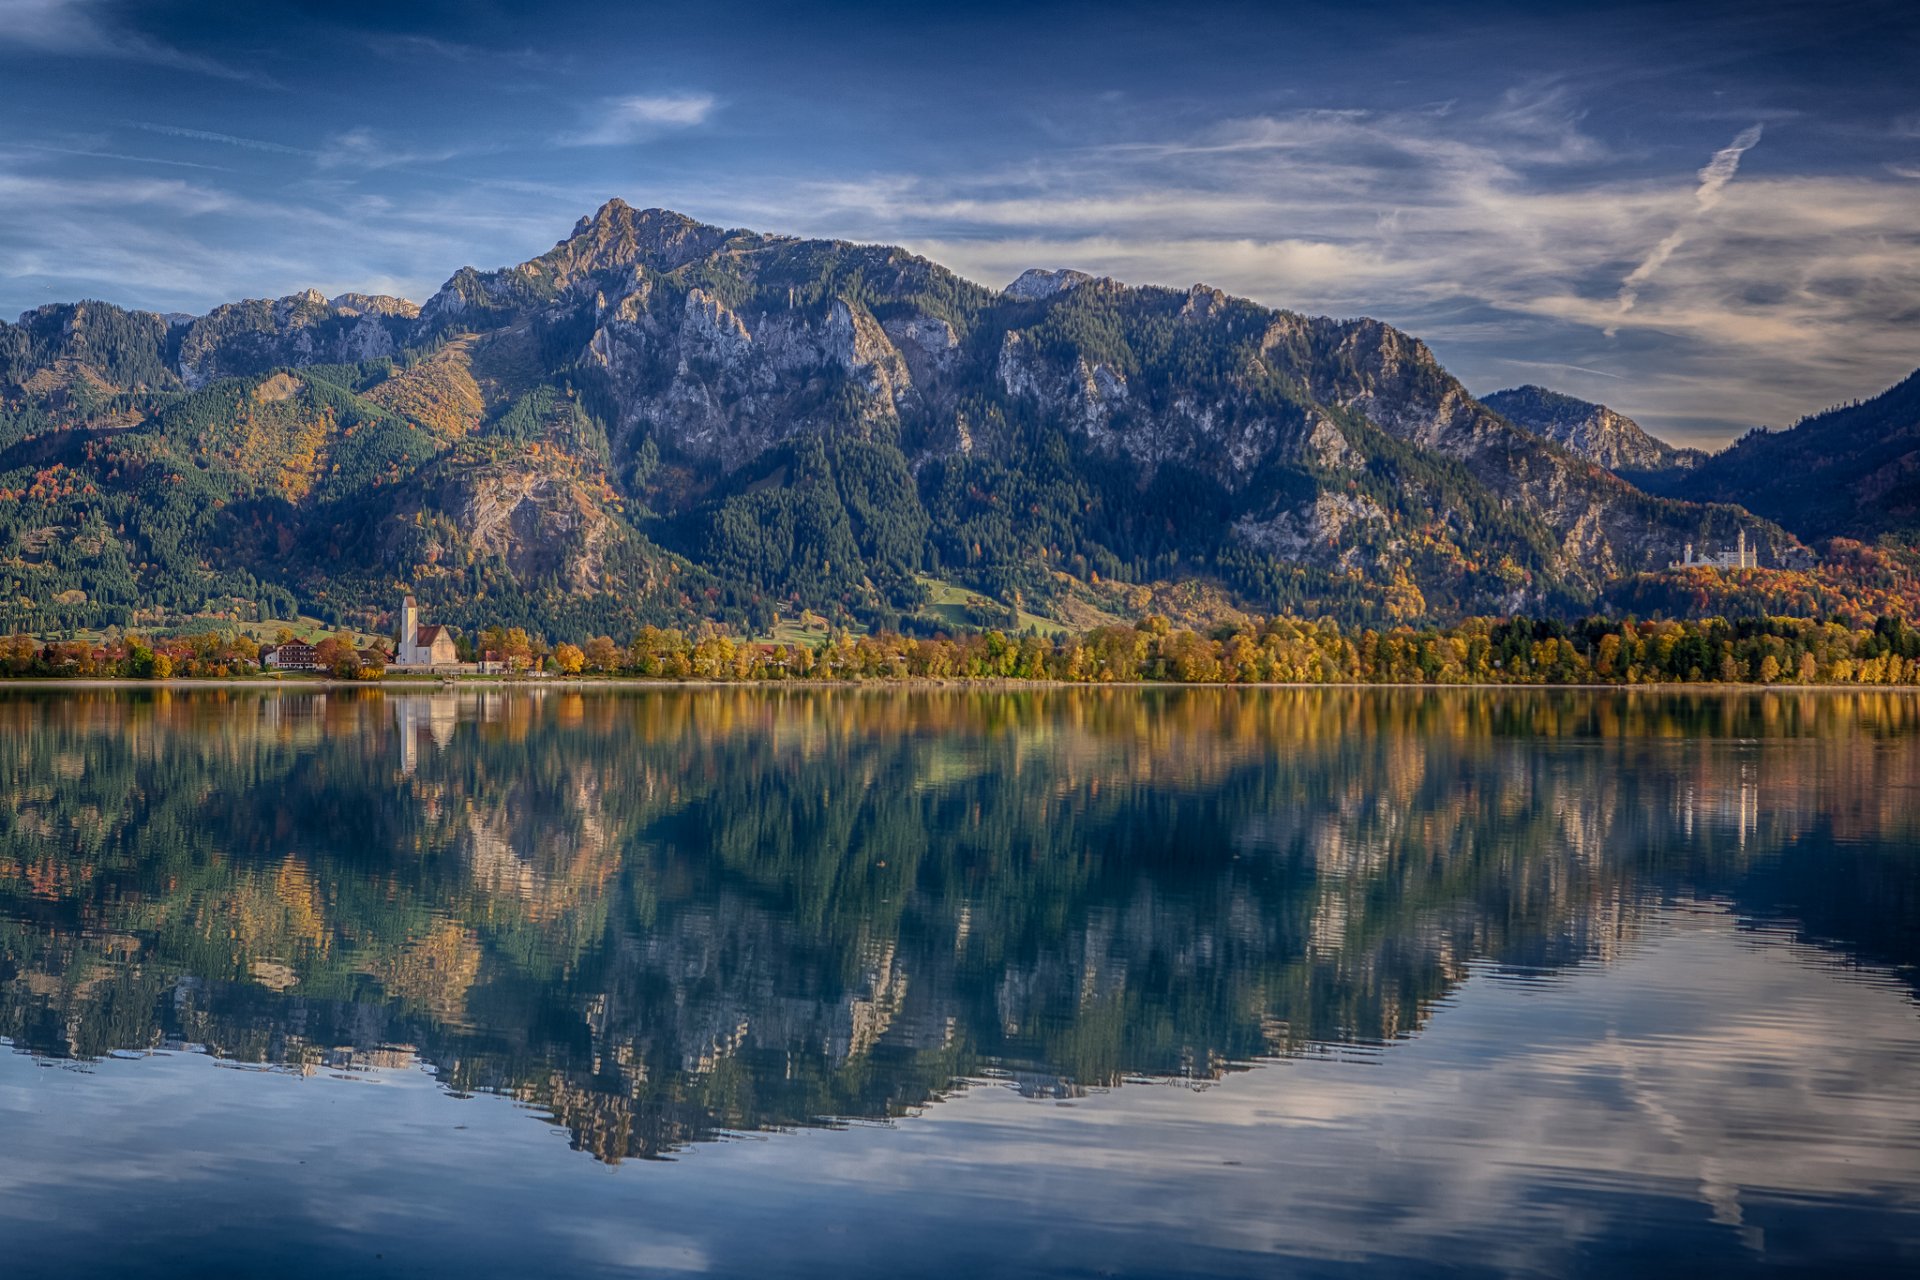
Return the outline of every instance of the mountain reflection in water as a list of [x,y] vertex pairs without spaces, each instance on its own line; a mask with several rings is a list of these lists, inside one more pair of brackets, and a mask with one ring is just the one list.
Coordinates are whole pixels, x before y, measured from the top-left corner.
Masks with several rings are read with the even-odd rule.
[[[1896,993],[1894,1026],[1856,1029],[1902,1042],[1885,1069],[1910,1071],[1920,914],[1920,705],[1904,693],[1646,694],[1299,690],[779,691],[743,689],[499,692],[4,691],[0,706],[0,1036],[45,1062],[189,1046],[221,1060],[307,1072],[422,1063],[446,1091],[509,1095],[564,1129],[575,1149],[607,1163],[672,1155],[724,1135],[941,1113],[958,1082],[991,1079],[1046,1100],[1173,1081],[1197,1090],[1274,1058],[1394,1061],[1472,975],[1562,983],[1619,970],[1649,947],[1696,967],[1694,997],[1726,969],[1688,950],[1686,921],[1709,919]],[[1910,1079],[1877,1122],[1913,1151],[1920,1111]],[[1736,1170],[1700,1173],[1703,1200],[1740,1227]],[[1920,1170],[1874,1191],[1910,1211],[1920,1197]],[[1514,1052],[1495,1038],[1474,1068],[1497,1074]],[[1688,1063],[1638,1056],[1634,1071],[1684,1072]]]

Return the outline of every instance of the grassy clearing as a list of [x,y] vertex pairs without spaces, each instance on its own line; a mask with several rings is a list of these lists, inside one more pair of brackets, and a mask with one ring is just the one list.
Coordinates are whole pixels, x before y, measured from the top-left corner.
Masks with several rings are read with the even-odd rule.
[[[923,610],[958,629],[973,630],[983,624],[969,617],[970,613],[1002,616],[1006,613],[1007,605],[980,593],[951,582],[922,575],[918,579],[928,590],[931,598]],[[1022,609],[1017,612],[1017,621],[1011,629],[1022,632],[1031,628],[1048,635],[1066,634],[1069,628],[1060,621]]]

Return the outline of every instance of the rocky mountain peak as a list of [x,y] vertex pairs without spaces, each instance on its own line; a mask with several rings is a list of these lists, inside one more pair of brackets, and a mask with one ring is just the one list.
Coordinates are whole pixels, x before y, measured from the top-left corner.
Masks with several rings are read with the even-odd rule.
[[595,227],[612,227],[624,219],[630,219],[634,213],[632,206],[618,196],[609,198],[594,214],[585,215],[578,219],[572,233],[572,237],[579,237]]
[[1612,470],[1653,471],[1696,466],[1706,456],[1697,450],[1679,449],[1646,433],[1637,423],[1605,406],[1531,384],[1501,391],[1482,398],[1482,402],[1521,427],[1562,444],[1575,453]]
[[1026,301],[1040,300],[1056,296],[1095,279],[1090,274],[1072,269],[1052,269],[1032,268],[1024,272],[1004,289],[1006,295]]
[[411,319],[418,315],[420,307],[409,300],[385,295],[372,295],[356,292],[347,292],[334,296],[329,303],[333,310],[343,315],[354,316],[385,316]]
[[629,266],[637,260],[659,271],[672,271],[711,252],[726,238],[724,230],[701,223],[681,213],[661,208],[636,210],[618,197],[609,200],[591,216],[580,219],[569,237],[558,244],[550,255],[563,285],[583,275]]

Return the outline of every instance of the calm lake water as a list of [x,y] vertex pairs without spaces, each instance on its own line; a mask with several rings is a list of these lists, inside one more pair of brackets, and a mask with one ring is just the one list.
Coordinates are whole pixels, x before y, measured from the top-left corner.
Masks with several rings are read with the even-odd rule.
[[1633,695],[1621,693],[1202,690],[995,692],[669,690],[504,693],[13,690],[0,701],[0,1252],[7,1274],[544,1275],[1331,1275],[1888,1274],[1920,1263],[1920,699],[1904,694]]

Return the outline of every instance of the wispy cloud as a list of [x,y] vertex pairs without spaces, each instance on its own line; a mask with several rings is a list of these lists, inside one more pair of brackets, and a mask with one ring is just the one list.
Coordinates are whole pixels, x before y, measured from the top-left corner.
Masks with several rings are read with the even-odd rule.
[[[476,237],[475,223],[458,217],[460,201],[450,195],[443,216],[373,207],[357,196],[308,191],[298,200],[258,199],[224,190],[210,181],[124,176],[84,177],[33,171],[31,154],[0,152],[0,287],[25,304],[99,296],[125,305],[196,312],[243,297],[284,295],[312,285],[328,295],[349,291],[393,293],[422,299],[433,292]],[[522,222],[498,232],[509,242],[538,241],[543,227]]]
[[1571,372],[1624,381],[1625,375],[1587,366],[1563,362],[1530,360],[1508,357],[1500,357],[1496,362],[1513,367]]
[[242,149],[270,153],[310,157],[319,155],[317,151],[276,142],[206,130],[153,122],[128,121],[129,127],[159,135],[212,143]]
[[[1707,165],[1699,171],[1694,210],[1689,220],[1668,233],[1623,280],[1617,299],[1617,311],[1622,317],[1633,309],[1643,288],[1685,242],[1699,220],[1704,218],[1719,204],[1723,191],[1736,174],[1742,156],[1760,141],[1763,126],[1756,124],[1740,133],[1730,145],[1717,151]],[[1606,331],[1610,338],[1618,330],[1616,325]]]
[[[1199,279],[1292,310],[1378,315],[1427,338],[1471,385],[1501,386],[1515,352],[1567,367],[1562,384],[1581,381],[1648,426],[1706,444],[1884,386],[1920,363],[1920,207],[1907,180],[1883,171],[1857,177],[1739,177],[1739,158],[1758,140],[1751,131],[1733,140],[1685,187],[1647,172],[1645,155],[1618,157],[1585,133],[1584,117],[1568,102],[1536,96],[1530,110],[1503,99],[1493,110],[1303,111],[1225,121],[1162,137],[1050,154],[1027,164],[946,176],[895,174],[779,186],[760,179],[712,183],[696,210],[716,221],[903,244],[995,286],[1030,266],[1067,266],[1135,282],[1183,287]],[[1686,253],[1664,252],[1634,282],[1659,281],[1621,312],[1622,264],[1649,263],[1648,234],[1685,230]]]
[[429,59],[458,64],[471,64],[485,61],[532,67],[548,63],[551,59],[532,48],[496,49],[428,35],[371,33],[364,37],[367,46],[378,55],[392,60],[417,64]]
[[463,155],[478,154],[497,149],[494,145],[430,146],[396,140],[364,126],[333,133],[318,147],[303,147],[266,139],[149,121],[127,121],[126,126],[152,134],[256,152],[314,160],[316,168],[323,171],[372,171],[437,164]]
[[612,97],[599,103],[582,129],[560,139],[568,146],[612,146],[646,141],[665,132],[703,125],[719,107],[717,100],[711,93],[692,92]]
[[479,147],[417,147],[389,141],[368,128],[362,127],[332,135],[316,154],[321,169],[352,169],[373,170],[434,164],[486,149]]
[[0,45],[11,44],[43,53],[141,62],[234,81],[268,84],[269,78],[258,72],[234,67],[157,40],[113,20],[102,0],[0,0]]
[[87,148],[57,146],[49,144],[28,143],[23,145],[25,149],[49,154],[64,155],[116,161],[140,163],[217,172],[231,172],[229,168],[204,163]]

